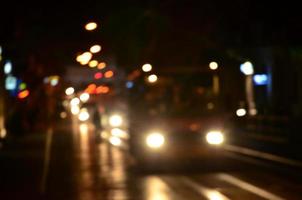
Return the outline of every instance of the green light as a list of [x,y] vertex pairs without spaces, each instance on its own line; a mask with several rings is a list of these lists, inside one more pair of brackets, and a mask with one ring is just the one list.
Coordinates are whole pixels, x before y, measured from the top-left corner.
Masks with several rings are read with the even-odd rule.
[[19,86],[19,90],[25,90],[27,87],[26,83],[21,83]]

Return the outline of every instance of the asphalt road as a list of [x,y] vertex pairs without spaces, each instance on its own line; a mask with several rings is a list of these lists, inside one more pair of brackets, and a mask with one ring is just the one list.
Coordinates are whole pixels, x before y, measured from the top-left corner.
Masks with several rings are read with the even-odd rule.
[[187,169],[176,169],[172,166],[168,166],[163,171],[142,171],[137,168],[135,160],[124,150],[105,142],[98,143],[93,136],[91,126],[80,126],[73,124],[73,126],[61,125],[48,130],[46,134],[32,134],[24,138],[14,139],[0,150],[0,199],[6,200],[21,199],[33,199],[66,200],[70,199],[89,200],[178,200],[186,199],[191,200],[199,199],[218,200],[236,199],[241,200],[253,200],[264,199],[277,200],[282,199],[297,200],[302,199],[302,180],[299,171],[282,170],[282,167],[267,165],[249,158],[241,156],[232,152],[225,152],[220,161],[208,165],[196,164],[195,170]]

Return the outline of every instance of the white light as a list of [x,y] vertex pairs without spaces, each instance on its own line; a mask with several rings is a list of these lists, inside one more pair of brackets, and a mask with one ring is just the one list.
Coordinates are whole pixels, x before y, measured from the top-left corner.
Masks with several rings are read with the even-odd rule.
[[254,72],[253,66],[251,62],[246,62],[242,64],[241,63],[240,68],[241,72],[245,74],[246,75],[252,75]]
[[236,114],[238,117],[242,117],[246,115],[246,110],[242,108],[241,109],[237,109]]
[[71,108],[71,112],[73,115],[77,115],[80,111],[80,108],[77,106],[72,106]]
[[12,71],[12,63],[9,61],[7,61],[4,66],[4,73],[6,74],[10,74]]
[[161,133],[155,132],[147,136],[146,140],[146,144],[151,148],[159,148],[165,143],[165,139],[163,135]]
[[110,137],[109,141],[112,145],[117,146],[121,146],[122,142],[120,138],[116,137]]
[[88,93],[82,93],[80,96],[80,100],[83,102],[87,102],[89,100],[90,96]]
[[80,101],[79,98],[76,97],[74,98],[70,101],[71,106],[75,106],[79,105]]
[[65,92],[66,95],[70,95],[74,94],[74,90],[75,91],[73,87],[70,87],[66,89]]
[[152,65],[148,64],[144,64],[142,67],[142,70],[145,72],[150,72],[152,69]]
[[89,31],[95,30],[97,28],[97,24],[94,22],[90,22],[85,25],[85,29]]
[[101,46],[99,45],[95,45],[91,47],[90,50],[91,53],[97,53],[101,51]]
[[211,70],[215,70],[218,69],[218,64],[215,62],[211,62],[209,65],[209,66]]
[[109,122],[111,126],[116,127],[121,126],[123,121],[122,117],[119,115],[114,115],[109,118]]
[[223,143],[224,139],[224,138],[223,134],[219,131],[211,131],[207,133],[206,138],[207,142],[210,144],[215,145],[219,145]]
[[124,131],[118,128],[115,128],[111,130],[111,135],[117,137],[127,139],[129,138],[129,135]]
[[157,75],[153,74],[148,76],[148,81],[151,83],[155,83],[158,79]]
[[87,121],[89,118],[89,114],[87,110],[87,109],[84,108],[82,109],[81,110],[78,117],[80,121]]

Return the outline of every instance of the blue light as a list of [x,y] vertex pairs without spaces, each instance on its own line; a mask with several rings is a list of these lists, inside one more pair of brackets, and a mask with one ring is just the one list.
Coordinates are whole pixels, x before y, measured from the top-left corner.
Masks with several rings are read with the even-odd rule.
[[135,84],[131,81],[127,81],[126,84],[126,88],[131,89],[134,85]]
[[265,74],[257,74],[253,76],[253,78],[255,85],[267,85],[268,83],[268,76]]

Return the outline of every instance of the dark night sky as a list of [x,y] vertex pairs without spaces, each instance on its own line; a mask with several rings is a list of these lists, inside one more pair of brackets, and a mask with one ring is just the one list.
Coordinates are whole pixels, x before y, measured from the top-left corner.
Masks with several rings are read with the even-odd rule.
[[[301,46],[301,36],[302,30],[301,15],[296,5],[283,2],[283,4],[274,2],[274,4],[252,1],[242,1],[238,0],[230,1],[220,1],[216,0],[206,1],[189,0],[185,1],[151,1],[129,0],[125,1],[100,1],[66,2],[42,1],[35,3],[30,1],[18,2],[10,1],[7,6],[1,8],[1,18],[0,41],[9,45],[14,50],[18,49],[23,54],[30,52],[38,55],[45,62],[56,61],[73,62],[73,56],[79,51],[87,47],[95,41],[101,43],[104,47],[104,53],[116,55],[120,63],[126,65],[131,65],[151,59],[160,64],[164,64],[190,61],[197,64],[203,59],[200,54],[206,55],[207,49],[223,49],[231,47],[280,45],[291,46]],[[96,32],[89,34],[82,29],[83,25],[90,19],[95,19],[100,23],[101,29]]]

